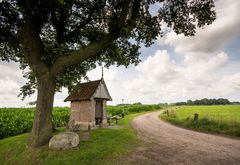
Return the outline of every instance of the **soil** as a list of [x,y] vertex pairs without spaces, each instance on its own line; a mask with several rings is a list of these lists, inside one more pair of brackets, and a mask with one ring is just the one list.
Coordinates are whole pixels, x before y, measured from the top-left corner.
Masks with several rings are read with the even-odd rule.
[[135,118],[132,122],[134,129],[137,130],[139,136],[143,139],[144,143],[141,147],[137,148],[135,152],[128,157],[125,164],[146,165],[176,164],[189,165],[240,165],[240,139],[233,139],[210,134],[202,133],[174,126],[159,119],[159,115],[163,112],[159,111],[142,115]]

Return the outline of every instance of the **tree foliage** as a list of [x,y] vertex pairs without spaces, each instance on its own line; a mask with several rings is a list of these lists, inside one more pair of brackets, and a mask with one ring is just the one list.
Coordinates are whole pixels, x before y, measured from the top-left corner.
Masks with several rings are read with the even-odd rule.
[[193,100],[187,100],[187,102],[178,102],[174,104],[176,105],[224,105],[233,104],[227,99],[222,98],[214,99],[209,99],[205,98],[203,99],[197,100],[191,101]]
[[[160,26],[164,23],[178,34],[182,34],[190,36],[195,34],[196,27],[202,27],[212,23],[216,16],[214,9],[214,0],[106,0],[7,0],[3,0],[0,4],[0,59],[4,61],[9,61],[11,60],[19,62],[21,69],[25,70],[24,76],[29,80],[21,89],[21,94],[23,97],[33,94],[38,85],[37,78],[48,72],[54,78],[56,85],[56,90],[66,87],[72,89],[73,85],[79,82],[81,78],[86,76],[86,72],[96,67],[97,64],[104,64],[107,68],[111,65],[122,65],[127,66],[131,64],[137,65],[140,61],[139,56],[139,48],[144,45],[149,47],[158,36],[164,34]],[[157,15],[151,14],[150,8],[152,5],[159,6]]]

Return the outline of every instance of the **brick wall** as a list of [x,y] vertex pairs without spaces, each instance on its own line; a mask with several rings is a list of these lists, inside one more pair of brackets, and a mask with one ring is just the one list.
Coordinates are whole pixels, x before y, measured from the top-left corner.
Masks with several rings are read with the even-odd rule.
[[71,102],[71,107],[70,120],[74,120],[78,122],[93,122],[95,117],[93,115],[95,107],[95,103],[92,101],[79,101],[81,102],[76,101],[75,102]]
[[[91,127],[94,127],[95,123],[95,107],[96,101],[93,99],[89,100],[91,101],[77,101],[71,102],[71,108],[70,117],[70,121],[73,120],[77,123],[80,123],[85,128],[87,128],[88,125],[91,125]],[[103,124],[106,124],[107,122],[106,102],[104,99],[103,101]]]

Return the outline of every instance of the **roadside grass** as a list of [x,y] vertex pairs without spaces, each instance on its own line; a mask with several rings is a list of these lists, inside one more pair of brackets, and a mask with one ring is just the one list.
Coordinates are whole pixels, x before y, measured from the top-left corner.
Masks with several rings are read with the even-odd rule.
[[[44,146],[40,148],[36,149],[31,149],[26,147],[27,140],[29,135],[29,133],[24,134],[7,138],[0,140],[0,159],[1,165],[15,165],[42,164],[53,165],[51,164],[71,165],[75,164],[90,165],[100,165],[117,164],[121,164],[121,160],[130,153],[140,144],[140,140],[138,140],[136,132],[133,129],[130,124],[131,121],[134,117],[144,113],[137,113],[128,115],[124,118],[119,121],[119,125],[124,127],[120,129],[112,129],[104,128],[93,130],[90,132],[92,140],[90,141],[81,141],[78,148],[64,151],[53,151],[48,149],[48,146]],[[59,132],[64,131],[64,129],[60,129]]]
[[[240,105],[220,105],[216,106],[188,106],[176,107],[172,108],[173,112],[173,113],[168,116],[166,113],[160,115],[160,118],[173,124],[200,131],[211,133],[215,133],[228,135],[238,137],[240,137]],[[195,113],[199,114],[199,119],[196,121],[194,121],[194,115]]]

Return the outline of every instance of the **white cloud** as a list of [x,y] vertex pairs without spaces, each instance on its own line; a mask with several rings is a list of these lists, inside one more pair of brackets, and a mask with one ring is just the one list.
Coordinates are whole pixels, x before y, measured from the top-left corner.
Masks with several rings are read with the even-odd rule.
[[22,72],[19,68],[19,64],[14,62],[9,62],[11,63],[5,62],[1,62],[0,65],[0,107],[22,107],[27,106],[27,103],[36,100],[36,94],[30,97],[31,98],[27,98],[23,101],[22,102],[21,98],[17,97],[20,92],[20,87],[25,84],[26,80],[26,79],[21,76],[23,76]]
[[12,80],[8,77],[4,78],[6,79],[0,79],[0,87],[1,85],[0,91],[0,95],[15,94],[19,92],[19,86],[20,88],[19,84],[18,84],[14,81]]
[[240,72],[236,73],[232,75],[230,75],[224,76],[222,80],[227,83],[228,83],[229,88],[230,87],[232,87],[233,90],[240,90]]
[[141,71],[146,77],[148,81],[152,81],[156,80],[166,82],[170,81],[178,76],[178,72],[174,61],[170,59],[170,57],[166,50],[157,50],[154,56],[150,56],[143,62],[139,64],[136,68],[137,71]]
[[203,29],[198,28],[196,31],[196,35],[192,37],[186,37],[183,35],[177,35],[172,31],[165,36],[161,42],[162,38],[159,39],[159,44],[166,44],[174,47],[175,51],[184,55],[187,53],[199,53],[197,52],[208,53],[218,51],[224,47],[230,40],[240,35],[240,28],[239,30],[240,22],[239,13],[240,5],[240,1],[228,0],[219,0],[215,2],[216,6],[217,18],[211,25],[207,26]]
[[[222,72],[229,62],[227,53],[222,52],[216,55],[212,54],[211,58],[201,60],[195,63],[187,63],[185,60],[181,63],[176,63],[171,57],[166,50],[160,51],[158,50],[154,55],[150,56],[137,67],[138,77],[132,80],[128,86],[128,90],[132,92],[144,97],[143,101],[146,101],[151,103],[162,102],[171,102],[190,99],[196,99],[206,97],[224,97],[240,92],[239,85],[239,74],[232,76],[224,78]],[[238,87],[238,91],[236,90]]]

